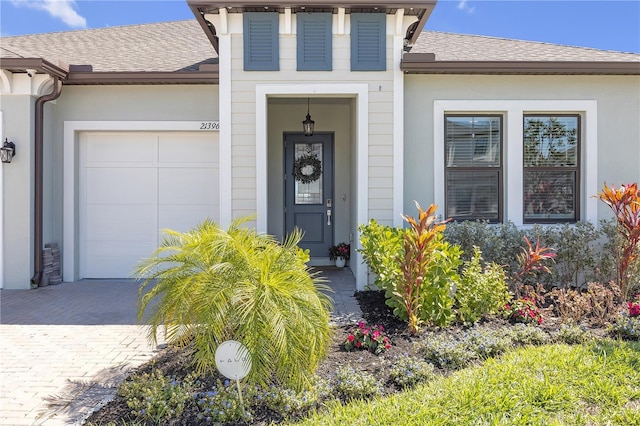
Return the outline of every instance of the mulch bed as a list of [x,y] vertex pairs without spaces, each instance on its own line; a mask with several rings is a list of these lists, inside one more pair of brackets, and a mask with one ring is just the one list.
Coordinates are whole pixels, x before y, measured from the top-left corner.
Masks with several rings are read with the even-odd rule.
[[[395,317],[389,307],[385,304],[384,293],[377,291],[356,292],[356,298],[359,303],[365,322],[370,325],[382,324],[393,345],[383,356],[377,356],[367,351],[346,352],[341,345],[355,325],[337,326],[327,358],[321,365],[318,371],[319,377],[329,377],[341,366],[350,365],[373,374],[384,384],[384,393],[389,394],[399,391],[389,378],[389,359],[415,354],[414,343],[423,339],[419,336],[412,336],[408,332],[406,323]],[[191,372],[191,355],[189,349],[178,349],[170,347],[161,350],[153,360],[138,368],[135,372],[148,373],[153,369],[160,369],[166,376],[173,376],[179,380]],[[131,424],[135,419],[129,415],[129,410],[123,398],[116,395],[115,399],[90,416],[85,424],[99,425],[116,424]],[[277,414],[265,408],[257,412],[253,411],[254,418],[251,425],[263,425],[283,423],[284,419]],[[197,412],[188,406],[182,417],[167,424],[174,425],[196,425],[201,423],[196,417]],[[498,327],[505,326],[506,320],[495,319],[484,325]],[[544,328],[557,328],[553,318],[545,324]],[[203,383],[215,383],[215,377],[202,378]],[[455,332],[455,327],[446,329],[448,333]],[[242,421],[235,424],[246,425]]]

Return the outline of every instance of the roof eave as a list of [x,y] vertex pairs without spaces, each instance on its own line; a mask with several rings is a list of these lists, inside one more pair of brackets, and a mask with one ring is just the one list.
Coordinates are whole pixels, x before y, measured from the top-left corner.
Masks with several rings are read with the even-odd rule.
[[181,72],[74,72],[69,74],[69,78],[65,82],[66,85],[130,85],[173,84],[219,84],[219,75],[217,70],[205,71]]
[[203,14],[200,10],[197,5],[193,5],[191,1],[188,0],[187,3],[197,21],[217,53],[219,54],[219,47],[218,38],[215,29],[212,24],[205,19]]
[[410,46],[414,45],[426,24],[438,1],[436,0],[431,7],[427,7],[423,10],[416,27],[412,35],[407,40],[407,44]]
[[187,4],[210,41],[216,52],[219,53],[218,48],[218,40],[215,28],[204,17],[204,13],[206,9],[217,9],[229,7],[236,8],[247,8],[264,6],[275,7],[296,7],[303,6],[310,8],[315,6],[322,7],[341,7],[349,9],[351,8],[374,7],[378,6],[387,8],[400,9],[416,9],[418,13],[418,21],[412,28],[412,32],[407,34],[405,38],[408,45],[413,45],[417,40],[432,12],[437,4],[437,0],[390,0],[386,1],[354,0],[350,0],[346,2],[331,0],[317,3],[311,2],[307,2],[303,3],[299,0],[280,0],[276,3],[268,3],[258,0],[187,0]]
[[54,64],[42,58],[2,58],[0,61],[0,68],[8,70],[13,72],[18,71],[25,71],[29,69],[34,69],[43,73],[58,77],[62,80],[65,80],[69,74],[68,67]]
[[[437,61],[425,59],[425,54],[404,54],[401,64],[401,70],[406,73],[413,74],[528,74],[533,75],[548,74],[587,75],[640,75],[640,62],[604,61]],[[412,57],[415,55],[420,57]]]
[[187,4],[191,7],[212,7],[216,8],[229,7],[237,8],[266,6],[273,7],[296,7],[300,6],[311,7],[317,6],[328,7],[335,7],[354,8],[370,6],[382,6],[392,8],[422,8],[428,5],[435,5],[438,0],[350,0],[344,1],[336,0],[312,1],[290,0],[279,0],[274,2],[270,2],[262,0],[187,0]]

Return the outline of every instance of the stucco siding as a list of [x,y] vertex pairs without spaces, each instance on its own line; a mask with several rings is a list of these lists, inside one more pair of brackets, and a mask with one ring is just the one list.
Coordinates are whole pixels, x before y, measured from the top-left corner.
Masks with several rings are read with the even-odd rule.
[[34,105],[35,99],[28,95],[2,95],[2,121],[3,136],[16,144],[16,155],[11,164],[2,164],[3,188],[1,189],[3,198],[3,207],[2,240],[4,257],[3,262],[4,271],[3,286],[7,289],[30,289],[30,279],[33,273],[33,187],[31,183],[34,177],[30,166],[33,162],[33,150],[34,142],[33,123]]
[[[408,75],[405,81],[405,148],[404,156],[405,168],[405,188],[404,207],[406,212],[414,209],[411,200],[417,200],[426,206],[433,201],[436,182],[433,175],[434,161],[445,161],[434,157],[434,143],[443,143],[434,139],[434,100],[493,100],[497,101],[522,100],[595,102],[597,106],[597,117],[585,116],[582,125],[584,129],[588,120],[597,120],[597,170],[584,170],[586,163],[583,158],[582,180],[597,172],[598,191],[605,181],[609,184],[619,184],[640,180],[640,170],[638,160],[640,156],[640,76],[464,76]],[[599,218],[609,217],[609,210],[600,202],[596,211]],[[583,202],[596,194],[585,193],[580,195]],[[572,112],[568,111],[528,111],[533,112]],[[505,164],[513,169],[517,165]]]

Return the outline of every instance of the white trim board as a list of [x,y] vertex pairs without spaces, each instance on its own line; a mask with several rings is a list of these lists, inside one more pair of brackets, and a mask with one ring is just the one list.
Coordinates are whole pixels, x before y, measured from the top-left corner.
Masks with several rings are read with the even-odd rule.
[[207,120],[203,121],[65,121],[63,129],[63,237],[63,281],[68,282],[77,280],[77,237],[78,215],[78,133],[85,131],[147,131],[151,132],[176,131],[211,132],[216,129],[201,129],[203,123],[213,122],[216,120]]
[[584,183],[580,196],[582,214],[580,219],[597,224],[597,199],[592,196],[598,192],[597,153],[597,101],[593,100],[435,100],[433,120],[434,126],[433,138],[434,156],[434,201],[439,207],[439,214],[443,213],[445,196],[444,185],[444,115],[448,113],[496,113],[504,116],[505,142],[503,146],[505,158],[504,163],[504,170],[506,186],[504,194],[504,221],[510,221],[519,227],[523,226],[523,199],[522,195],[523,179],[522,159],[523,155],[523,115],[537,113],[577,113],[582,115],[582,168],[581,175]]
[[[357,156],[356,160],[357,174],[357,189],[356,215],[358,223],[366,223],[368,219],[368,130],[369,126],[368,111],[368,84],[359,83],[354,84],[256,84],[256,196],[257,210],[256,227],[258,232],[267,232],[267,215],[268,211],[267,194],[268,187],[267,182],[267,121],[267,102],[269,97],[292,95],[306,96],[318,95],[356,98],[356,142]],[[356,284],[358,289],[363,290],[367,282],[367,269],[360,253],[356,251]],[[360,241],[358,236],[355,241]]]

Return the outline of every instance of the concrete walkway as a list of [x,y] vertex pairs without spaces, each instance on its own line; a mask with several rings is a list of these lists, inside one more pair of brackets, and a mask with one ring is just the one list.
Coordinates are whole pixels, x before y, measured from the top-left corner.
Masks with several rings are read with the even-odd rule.
[[[117,386],[126,376],[129,371],[151,359],[158,350],[147,341],[145,326],[140,326],[136,318],[137,285],[127,280],[84,280],[74,283],[68,283],[31,290],[0,290],[0,425],[66,425],[79,424],[96,408],[112,398]],[[334,291],[331,295],[334,300],[334,313],[338,321],[357,321],[361,315],[354,297],[355,281],[349,269],[326,268],[322,270]]]

